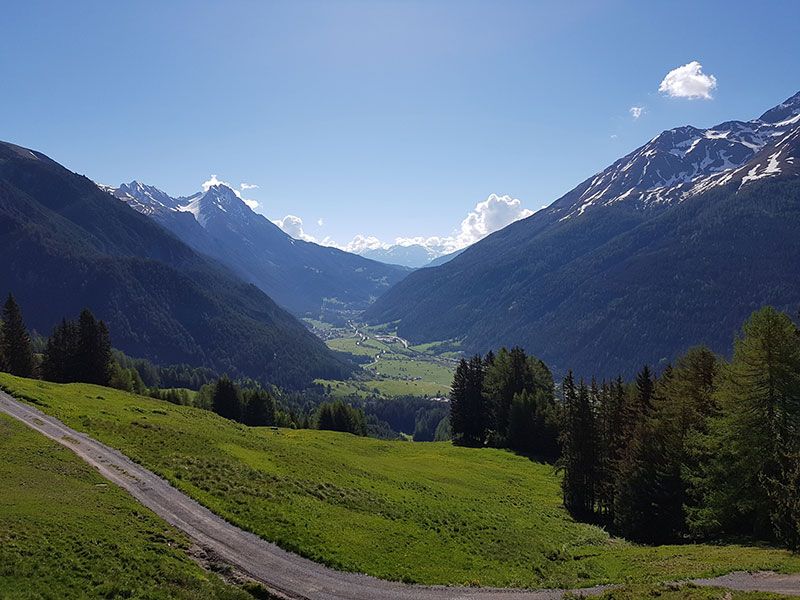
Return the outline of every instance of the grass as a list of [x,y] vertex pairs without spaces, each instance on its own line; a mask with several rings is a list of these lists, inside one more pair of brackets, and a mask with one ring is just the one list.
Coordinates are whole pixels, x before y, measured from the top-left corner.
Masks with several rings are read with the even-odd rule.
[[382,357],[375,365],[368,368],[380,373],[380,375],[395,378],[418,378],[424,381],[438,384],[442,389],[449,390],[453,377],[453,368],[436,362],[416,360],[399,356],[387,355]]
[[72,426],[120,450],[157,473],[228,520],[296,552],[339,569],[364,572],[384,578],[425,583],[534,587],[568,587],[610,582],[636,584],[721,574],[735,569],[800,572],[800,558],[782,550],[765,547],[698,545],[642,547],[609,537],[602,529],[572,521],[561,506],[558,477],[551,468],[501,450],[458,448],[446,443],[387,442],[328,431],[251,429],[222,419],[211,413],[88,385],[58,385],[0,375],[0,384]]
[[449,392],[454,370],[454,363],[450,361],[414,350],[405,348],[400,342],[386,342],[370,337],[366,339],[351,335],[346,337],[330,339],[326,342],[329,348],[354,355],[370,357],[374,362],[363,366],[363,373],[367,375],[362,379],[352,379],[344,381],[318,380],[317,383],[331,386],[332,395],[339,398],[354,395],[365,397],[376,395],[386,397],[409,396],[431,397],[446,396]]
[[373,358],[382,352],[390,351],[388,345],[372,338],[362,341],[354,337],[345,337],[343,338],[336,338],[326,342],[329,348],[342,352],[346,352],[358,356],[369,356]]
[[215,575],[207,573],[186,556],[189,541],[117,487],[107,483],[100,475],[66,449],[4,415],[0,415],[0,591],[3,600],[38,598],[67,598],[230,599],[252,598],[249,594],[226,584]]
[[593,600],[640,600],[644,598],[658,598],[662,600],[779,600],[791,597],[782,595],[767,593],[726,590],[718,588],[702,587],[691,584],[683,585],[639,585],[625,586],[619,589],[610,590],[600,595],[592,596]]
[[335,398],[346,398],[354,395],[363,398],[378,396],[388,397],[409,396],[427,397],[446,396],[449,391],[449,386],[443,386],[437,383],[422,381],[391,379],[351,380],[344,381],[319,379],[314,382],[331,388],[331,395]]

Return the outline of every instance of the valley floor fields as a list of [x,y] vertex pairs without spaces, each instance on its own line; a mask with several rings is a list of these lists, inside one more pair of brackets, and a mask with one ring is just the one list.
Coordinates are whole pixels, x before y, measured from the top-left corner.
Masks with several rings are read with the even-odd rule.
[[318,379],[317,383],[329,388],[332,396],[340,398],[351,396],[368,397],[396,397],[401,396],[444,397],[448,395],[458,356],[455,352],[439,351],[438,344],[427,344],[423,346],[413,346],[386,327],[368,327],[351,322],[347,327],[341,329],[316,320],[306,320],[307,325],[325,341],[329,348],[349,355],[361,363],[362,368],[353,378],[343,381]]
[[800,557],[780,549],[734,545],[637,546],[608,536],[602,529],[573,521],[561,506],[558,477],[550,467],[501,450],[458,448],[446,443],[388,442],[331,432],[244,427],[205,411],[83,384],[60,385],[0,375],[0,384],[21,399],[131,457],[230,522],[318,562],[343,570],[361,572],[388,579],[422,583],[516,587],[582,587],[602,583],[648,583],[719,574],[735,570],[800,571]]

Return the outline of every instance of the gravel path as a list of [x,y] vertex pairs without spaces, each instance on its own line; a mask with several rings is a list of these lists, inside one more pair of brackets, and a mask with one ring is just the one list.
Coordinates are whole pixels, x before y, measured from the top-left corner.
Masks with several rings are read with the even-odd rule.
[[[223,520],[156,475],[132,461],[118,451],[68,427],[58,420],[0,391],[0,410],[68,448],[99,471],[104,477],[126,490],[143,505],[186,534],[205,550],[230,564],[244,574],[260,582],[280,597],[313,600],[379,600],[555,600],[563,597],[565,590],[523,590],[410,585],[382,580],[364,575],[336,571],[284,550]],[[754,574],[735,573],[719,578],[695,581],[702,585],[714,585],[740,590],[771,591],[800,596],[800,575]],[[578,594],[589,595],[600,593],[604,586],[573,591]]]

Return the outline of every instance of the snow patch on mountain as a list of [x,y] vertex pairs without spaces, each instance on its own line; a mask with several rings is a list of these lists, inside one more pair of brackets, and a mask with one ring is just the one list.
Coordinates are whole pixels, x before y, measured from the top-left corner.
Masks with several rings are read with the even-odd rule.
[[[663,132],[635,151],[617,161],[553,205],[550,211],[561,214],[560,220],[582,215],[589,209],[621,202],[633,203],[638,207],[662,206],[686,200],[713,187],[741,179],[740,186],[767,177],[778,175],[785,172],[786,163],[794,166],[794,157],[785,151],[776,149],[800,129],[800,92],[758,118],[747,122],[729,121],[708,129],[700,129],[690,126],[680,127]],[[743,167],[756,159],[760,160],[743,173]],[[767,151],[768,156],[760,157]]]

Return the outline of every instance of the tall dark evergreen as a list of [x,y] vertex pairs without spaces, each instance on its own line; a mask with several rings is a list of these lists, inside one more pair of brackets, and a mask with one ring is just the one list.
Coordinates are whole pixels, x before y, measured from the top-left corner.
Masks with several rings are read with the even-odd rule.
[[75,382],[78,375],[78,348],[79,338],[78,329],[75,323],[64,318],[61,323],[57,325],[47,342],[42,365],[42,375],[44,379],[59,383]]
[[79,316],[77,327],[78,333],[78,339],[76,361],[76,381],[101,385],[108,385],[111,374],[112,355],[108,329],[103,321],[97,321],[91,311],[84,309]]
[[564,415],[561,438],[562,453],[559,466],[563,473],[562,488],[565,507],[575,515],[585,518],[591,518],[595,511],[597,474],[597,435],[595,427],[594,409],[591,401],[589,389],[583,381],[576,387],[572,373],[570,371],[564,381],[562,388],[564,407]]
[[484,363],[480,356],[476,355],[468,361],[462,359],[457,368],[451,388],[451,426],[453,439],[456,443],[472,446],[482,445],[485,441],[489,424],[490,416],[483,390],[484,380]]
[[[795,473],[790,458],[797,455],[800,442],[800,340],[790,318],[769,306],[754,313],[743,326],[743,335],[735,341],[733,360],[721,368],[715,398],[719,405],[719,415],[711,420],[708,436],[700,444],[708,460],[694,481],[695,489],[702,499],[702,509],[693,511],[691,523],[699,531],[716,530],[746,532],[759,537],[779,536],[790,541],[793,537],[786,529],[786,515],[793,512],[791,507],[779,502],[785,480],[790,486]],[[800,521],[794,521],[794,529],[800,532]]]
[[0,354],[3,358],[5,370],[13,375],[24,377],[33,377],[35,365],[31,339],[26,327],[21,310],[13,296],[9,294],[4,306],[2,314],[3,331],[2,340],[2,350]]
[[212,393],[212,410],[220,416],[233,420],[239,421],[242,417],[242,400],[239,388],[226,376],[222,376],[214,385]]
[[276,406],[275,401],[270,393],[260,388],[242,391],[242,396],[244,408],[243,415],[243,421],[246,425],[253,426],[267,426],[275,424],[276,416]]
[[366,418],[363,410],[355,408],[347,404],[340,400],[324,403],[317,409],[316,424],[318,429],[349,433],[361,436],[367,436],[367,431]]

